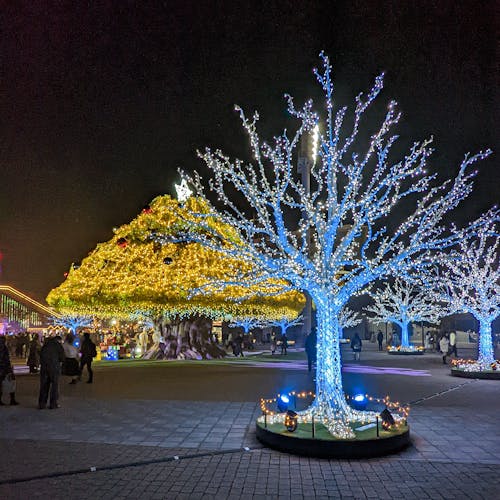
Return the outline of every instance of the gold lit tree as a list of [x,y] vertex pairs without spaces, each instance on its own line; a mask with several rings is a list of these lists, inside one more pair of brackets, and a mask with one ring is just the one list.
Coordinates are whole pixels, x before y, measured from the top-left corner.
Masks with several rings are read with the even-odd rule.
[[[238,246],[242,244],[231,227],[220,222],[204,203],[194,197],[189,197],[184,204],[166,195],[155,198],[132,222],[116,229],[112,239],[99,245],[78,265],[72,265],[64,282],[48,294],[47,302],[61,312],[104,317],[120,317],[141,316],[153,322],[157,339],[162,339],[161,349],[155,349],[154,357],[176,358],[197,357],[220,357],[224,353],[212,343],[209,333],[212,319],[227,319],[249,317],[265,320],[284,317],[295,318],[303,307],[304,299],[300,293],[293,291],[283,291],[286,283],[277,279],[257,283],[249,289],[248,284],[236,282],[233,286],[220,288],[218,282],[231,280],[231,276],[251,271],[249,264],[233,257],[229,258],[198,243],[188,242],[185,237],[185,231],[193,232],[194,213],[206,212],[206,222],[226,245]],[[152,240],[157,233],[170,236],[171,241],[162,245]]]

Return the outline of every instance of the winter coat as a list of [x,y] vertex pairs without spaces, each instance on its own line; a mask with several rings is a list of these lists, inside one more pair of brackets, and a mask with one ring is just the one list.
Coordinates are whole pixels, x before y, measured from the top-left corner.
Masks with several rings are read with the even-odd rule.
[[35,339],[30,341],[29,348],[29,352],[27,361],[27,365],[29,366],[38,367],[40,363],[40,351],[41,347],[39,342]]
[[446,337],[442,337],[440,341],[439,342],[440,351],[444,354],[447,354],[449,350],[449,341]]
[[84,338],[81,345],[80,351],[81,355],[81,359],[87,361],[91,361],[93,357],[95,357],[97,354],[96,346],[95,345],[90,338]]
[[61,368],[61,364],[65,359],[64,351],[62,346],[60,342],[54,338],[48,338],[45,342],[41,350],[40,356],[41,368],[54,373],[60,373]]
[[362,342],[360,337],[358,336],[360,335],[356,335],[352,340],[351,343],[351,347],[354,352],[360,352],[362,348]]
[[9,352],[7,347],[5,343],[5,341],[1,342],[0,343],[0,375],[5,375],[12,372],[12,367],[11,365]]

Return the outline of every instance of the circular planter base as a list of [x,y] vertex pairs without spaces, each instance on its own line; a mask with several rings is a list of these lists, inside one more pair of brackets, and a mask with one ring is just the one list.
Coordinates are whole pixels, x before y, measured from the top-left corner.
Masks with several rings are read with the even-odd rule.
[[500,371],[480,371],[474,372],[451,368],[451,375],[457,377],[467,378],[472,379],[483,379],[496,380],[500,380]]
[[424,355],[424,351],[413,351],[415,352],[409,351],[387,351],[389,355],[411,356],[420,355]]
[[293,433],[277,433],[265,428],[257,422],[256,427],[256,435],[258,440],[265,445],[271,448],[284,452],[299,455],[321,458],[340,458],[351,459],[376,457],[398,452],[410,444],[410,435],[408,427],[403,432],[387,437],[383,437],[374,439],[358,440],[332,440],[295,437]]

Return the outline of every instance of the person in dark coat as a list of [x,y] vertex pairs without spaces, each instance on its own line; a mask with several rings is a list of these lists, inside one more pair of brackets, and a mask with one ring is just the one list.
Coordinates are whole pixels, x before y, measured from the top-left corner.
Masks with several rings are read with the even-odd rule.
[[281,355],[287,355],[288,341],[288,339],[286,333],[283,333],[281,339]]
[[[13,377],[13,370],[10,359],[9,351],[7,347],[6,342],[5,336],[1,335],[0,338],[0,405],[4,405],[1,399],[2,397],[2,387],[4,379],[8,377],[8,376]],[[10,392],[10,405],[17,405],[18,403],[15,399],[15,392]]]
[[93,359],[97,354],[96,345],[91,341],[89,332],[85,332],[84,337],[80,349],[81,356],[80,363],[80,378],[82,374],[84,366],[88,367],[87,368],[88,374],[88,379],[87,383],[93,383],[93,372],[91,367]]
[[317,340],[316,331],[313,330],[306,338],[305,345],[305,350],[307,355],[308,363],[308,371],[311,372],[313,363],[316,362],[317,350]]
[[379,330],[377,334],[378,350],[381,351],[383,350],[383,334],[381,330]]
[[362,342],[360,337],[358,333],[356,332],[352,340],[351,341],[351,349],[353,350],[354,360],[360,360],[360,356],[362,348]]
[[60,335],[46,340],[41,350],[40,357],[41,364],[40,373],[39,409],[43,409],[46,407],[48,398],[50,392],[50,401],[49,408],[54,409],[58,408],[59,388],[59,377],[61,373],[61,364],[65,359],[64,351],[62,345],[62,340]]
[[29,373],[37,373],[40,363],[40,353],[41,347],[38,336],[37,334],[33,334],[32,338],[29,345],[27,364],[29,367]]

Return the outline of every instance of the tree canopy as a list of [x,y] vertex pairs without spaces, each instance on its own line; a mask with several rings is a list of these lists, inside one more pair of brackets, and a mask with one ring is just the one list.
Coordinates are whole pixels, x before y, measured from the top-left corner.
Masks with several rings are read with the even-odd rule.
[[[100,244],[78,265],[72,265],[64,282],[49,293],[47,300],[50,305],[64,312],[86,314],[126,316],[138,312],[151,316],[182,317],[201,315],[213,318],[224,318],[248,316],[257,318],[296,317],[304,304],[304,298],[300,293],[293,291],[279,292],[280,288],[287,285],[283,280],[271,279],[248,288],[236,284],[222,290],[211,284],[217,280],[230,280],[232,275],[249,269],[249,264],[234,257],[227,257],[198,243],[185,242],[184,231],[198,231],[192,211],[206,213],[205,223],[227,244],[236,247],[242,244],[231,226],[221,223],[205,203],[191,196],[183,205],[167,195],[155,198],[133,221],[118,228],[110,240]],[[157,233],[168,236],[172,241],[161,245],[151,239]]]

